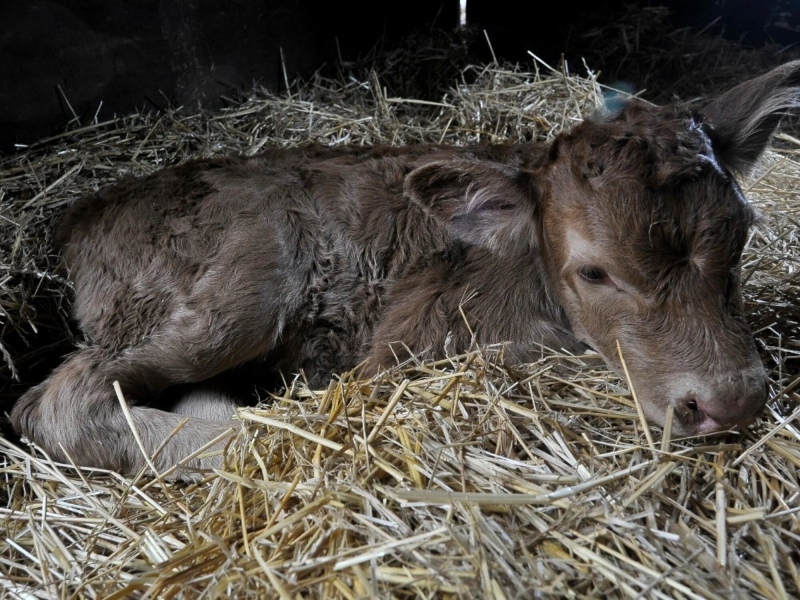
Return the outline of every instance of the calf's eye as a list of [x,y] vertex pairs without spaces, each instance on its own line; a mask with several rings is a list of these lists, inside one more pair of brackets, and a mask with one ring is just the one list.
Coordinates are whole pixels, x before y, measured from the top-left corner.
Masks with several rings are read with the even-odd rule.
[[608,277],[607,273],[601,268],[594,266],[587,266],[581,268],[579,272],[580,275],[583,280],[593,284],[600,284],[605,282]]

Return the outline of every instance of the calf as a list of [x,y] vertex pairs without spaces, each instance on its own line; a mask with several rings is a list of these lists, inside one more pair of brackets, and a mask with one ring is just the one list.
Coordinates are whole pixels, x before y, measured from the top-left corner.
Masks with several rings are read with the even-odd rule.
[[[241,401],[224,374],[240,380],[267,373],[302,371],[315,382],[364,362],[370,374],[412,353],[442,354],[447,337],[454,352],[479,344],[507,342],[506,360],[519,363],[539,355],[541,345],[580,351],[588,344],[619,374],[618,342],[645,413],[652,421],[663,424],[667,406],[673,406],[678,434],[693,434],[748,424],[766,401],[766,378],[744,316],[740,285],[741,254],[755,216],[730,173],[747,170],[763,151],[782,111],[799,103],[800,62],[794,61],[735,88],[701,109],[684,106],[654,107],[634,99],[616,114],[586,121],[547,144],[453,147],[440,145],[275,149],[254,157],[192,161],[142,178],[127,178],[73,204],[61,223],[61,242],[75,287],[74,315],[90,341],[17,402],[11,416],[15,428],[59,459],[132,473],[145,463],[111,384],[118,380],[130,406],[130,417],[148,454],[163,445],[154,460],[157,469],[169,468],[228,429],[232,407]],[[219,457],[200,457],[183,463],[204,469],[219,464]]]

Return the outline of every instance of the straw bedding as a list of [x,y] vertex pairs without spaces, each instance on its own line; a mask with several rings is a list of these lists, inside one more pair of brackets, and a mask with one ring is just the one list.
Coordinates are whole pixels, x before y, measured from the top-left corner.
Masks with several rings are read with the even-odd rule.
[[[798,375],[800,328],[799,290],[800,141],[782,133],[780,150],[770,150],[744,188],[762,215],[745,253],[746,304],[770,378],[770,403],[756,424],[741,434],[682,440],[644,423],[626,383],[611,375],[595,356],[570,356],[546,348],[532,365],[502,366],[502,347],[481,348],[437,362],[407,363],[368,382],[349,372],[334,377],[326,389],[309,389],[299,376],[261,406],[238,413],[239,434],[228,450],[227,467],[192,485],[166,482],[147,471],[133,481],[108,473],[55,464],[40,452],[0,437],[0,598],[80,597],[479,598],[555,597],[786,598],[800,594]],[[214,115],[141,114],[84,126],[0,163],[0,302],[2,369],[6,381],[40,372],[72,343],[67,318],[69,288],[48,251],[51,220],[71,200],[127,173],[143,174],[190,157],[211,156],[317,141],[332,144],[444,142],[457,144],[547,139],[580,120],[601,102],[602,90],[594,79],[552,71],[534,61],[522,68],[470,68],[461,82],[436,101],[391,97],[377,75],[332,81],[318,78],[279,97],[261,91]],[[7,399],[19,392],[8,384]]]

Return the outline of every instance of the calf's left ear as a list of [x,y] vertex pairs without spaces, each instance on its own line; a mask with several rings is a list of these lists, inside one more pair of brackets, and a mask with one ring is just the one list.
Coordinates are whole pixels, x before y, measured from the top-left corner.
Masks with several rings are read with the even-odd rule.
[[539,229],[538,224],[540,189],[531,173],[523,170],[492,162],[459,159],[432,163],[416,169],[407,176],[404,186],[405,193],[413,201],[420,205],[432,216],[445,223],[449,232],[454,238],[471,245],[479,245],[501,252],[521,244],[531,248],[538,245]]
[[738,85],[708,104],[701,112],[705,122],[710,125],[709,135],[716,154],[727,168],[745,174],[764,150],[782,115],[789,109],[800,107],[800,60],[785,64],[761,76]]

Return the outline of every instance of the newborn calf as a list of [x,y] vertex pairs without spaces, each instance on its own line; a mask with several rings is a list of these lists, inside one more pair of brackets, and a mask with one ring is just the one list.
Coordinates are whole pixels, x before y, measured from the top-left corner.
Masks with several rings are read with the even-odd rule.
[[[118,380],[147,453],[153,453],[187,416],[188,420],[153,460],[160,470],[173,466],[227,429],[232,407],[242,400],[225,379],[302,371],[315,382],[365,361],[367,374],[391,366],[411,352],[442,355],[448,334],[452,352],[477,344],[507,342],[506,360],[521,363],[539,355],[541,345],[578,351],[589,344],[619,373],[618,341],[640,400],[649,419],[663,424],[667,406],[674,407],[676,433],[691,434],[749,423],[766,401],[765,375],[744,316],[740,285],[741,255],[754,215],[732,175],[748,169],[762,152],[784,109],[797,105],[800,63],[794,61],[735,88],[704,107],[654,107],[634,99],[615,115],[584,122],[549,143],[461,147],[439,145],[276,149],[254,157],[190,161],[143,178],[127,178],[73,204],[62,220],[60,238],[75,287],[74,315],[90,341],[17,402],[11,417],[15,428],[59,459],[132,473],[145,464],[111,384]],[[219,457],[187,460],[188,468],[219,465]]]

